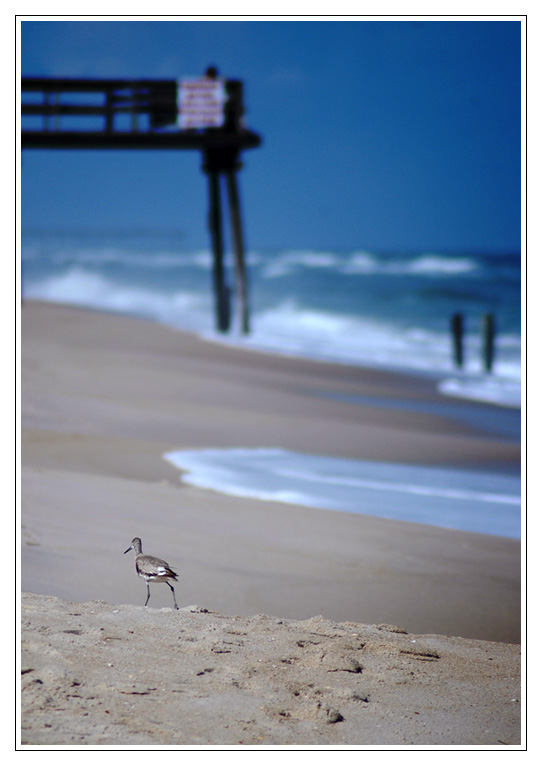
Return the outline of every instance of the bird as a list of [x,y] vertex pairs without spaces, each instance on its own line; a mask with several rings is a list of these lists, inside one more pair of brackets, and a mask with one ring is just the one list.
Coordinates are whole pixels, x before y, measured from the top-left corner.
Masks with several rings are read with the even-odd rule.
[[172,580],[177,581],[177,573],[175,573],[167,562],[159,558],[142,553],[142,544],[140,538],[136,537],[132,540],[130,547],[123,553],[126,554],[131,550],[135,550],[135,566],[137,574],[145,580],[147,585],[147,598],[144,606],[146,607],[150,598],[150,590],[149,583],[156,583],[165,582],[171,590],[173,595],[175,609],[179,609],[176,600],[174,588],[169,581]]

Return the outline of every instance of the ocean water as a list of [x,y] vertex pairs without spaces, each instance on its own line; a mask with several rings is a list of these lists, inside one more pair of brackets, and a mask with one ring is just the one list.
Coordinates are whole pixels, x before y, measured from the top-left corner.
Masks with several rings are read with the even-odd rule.
[[439,468],[340,459],[295,453],[279,449],[215,449],[191,451],[176,451],[165,454],[164,458],[183,471],[183,481],[192,485],[236,496],[348,512],[466,531],[519,539],[521,535],[521,481],[519,477]]
[[[215,333],[211,259],[209,250],[183,250],[181,238],[174,232],[26,232],[22,236],[22,295],[139,316],[198,333],[203,337],[256,349],[329,361],[430,375],[440,391],[452,397],[492,402],[517,409],[521,402],[521,259],[513,254],[376,253],[359,251],[310,250],[248,251],[252,333],[244,338],[235,320],[228,336]],[[482,371],[480,322],[486,313],[494,314],[496,325],[495,365],[490,375]],[[449,327],[451,314],[462,312],[465,320],[465,364],[461,371],[454,367]],[[225,258],[235,312],[235,292],[231,254]]]

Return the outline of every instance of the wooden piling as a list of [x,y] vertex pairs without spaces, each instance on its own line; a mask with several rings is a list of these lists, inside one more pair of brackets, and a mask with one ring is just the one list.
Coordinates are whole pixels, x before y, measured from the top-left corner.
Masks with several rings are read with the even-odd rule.
[[218,332],[228,332],[230,323],[229,291],[225,283],[222,215],[220,193],[220,176],[218,170],[208,166],[206,170],[209,180],[209,226],[211,235],[213,254],[213,287],[215,295],[215,325]]
[[491,314],[485,314],[482,318],[482,361],[484,369],[488,373],[492,371],[494,359],[494,350],[495,328],[494,316]]
[[460,313],[455,313],[451,318],[451,327],[453,350],[454,360],[455,364],[458,368],[462,368],[464,360],[463,351],[463,315]]
[[240,319],[240,329],[243,334],[249,334],[250,327],[247,278],[245,264],[245,256],[238,188],[236,174],[236,168],[231,168],[226,173],[233,247],[235,260],[236,288],[237,301]]

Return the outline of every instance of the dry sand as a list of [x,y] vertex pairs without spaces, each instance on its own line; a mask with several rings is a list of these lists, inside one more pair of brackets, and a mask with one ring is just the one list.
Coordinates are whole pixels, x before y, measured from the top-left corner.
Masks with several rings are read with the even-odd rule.
[[22,706],[22,742],[28,745],[104,746],[305,745],[321,746],[420,745],[482,745],[506,747],[520,744],[520,649],[515,645],[406,633],[396,626],[366,626],[351,622],[337,623],[317,617],[301,622],[260,615],[228,617],[193,606],[179,610],[110,605],[103,602],[73,603],[46,596],[23,596]]
[[[22,308],[22,591],[76,602],[27,595],[23,600],[24,675],[23,680],[23,741],[40,744],[182,744],[239,743],[268,744],[519,743],[519,694],[518,646],[465,640],[519,643],[521,636],[521,547],[518,541],[368,517],[230,497],[182,484],[177,471],[161,457],[165,451],[211,447],[276,447],[329,456],[506,471],[519,465],[520,447],[445,418],[331,400],[330,393],[440,401],[430,380],[256,353],[216,345],[150,322],[30,301]],[[142,609],[147,588],[135,575],[132,556],[121,555],[135,535],[142,537],[144,550],[167,559],[181,574],[176,591],[179,604],[200,604],[210,612],[170,611],[171,593],[165,586],[153,587],[149,610]],[[371,671],[372,703],[362,701],[364,673],[327,668],[325,658],[345,652]],[[176,705],[167,724],[144,714],[163,688]],[[440,656],[417,660],[403,650],[414,639]],[[402,626],[407,635],[366,627],[385,623]],[[131,678],[148,692],[118,692]],[[212,640],[227,642],[230,630],[237,643],[225,653]],[[339,710],[344,719],[329,725],[327,710]],[[413,702],[400,720],[400,695]],[[275,649],[258,656],[267,634]],[[251,671],[260,658],[267,666],[263,676]],[[101,640],[100,627],[122,640]],[[321,642],[311,643],[311,632],[322,633]],[[152,631],[163,642],[156,653]],[[71,693],[81,685],[87,690],[82,697]],[[428,713],[423,727],[420,706]]]

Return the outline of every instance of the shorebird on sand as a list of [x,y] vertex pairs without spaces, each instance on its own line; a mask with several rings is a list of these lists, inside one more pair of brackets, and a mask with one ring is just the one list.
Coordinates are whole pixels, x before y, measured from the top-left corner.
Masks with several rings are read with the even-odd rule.
[[171,568],[167,562],[159,558],[152,556],[143,554],[141,539],[137,537],[132,540],[131,546],[123,553],[127,554],[130,550],[135,550],[135,565],[137,574],[145,580],[147,584],[147,598],[144,606],[146,607],[150,598],[150,583],[156,583],[165,582],[171,590],[173,595],[175,609],[179,609],[176,600],[174,588],[169,581],[172,580],[177,581],[177,575]]

